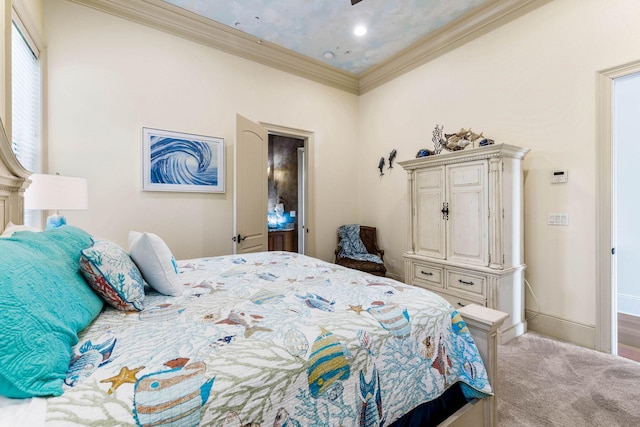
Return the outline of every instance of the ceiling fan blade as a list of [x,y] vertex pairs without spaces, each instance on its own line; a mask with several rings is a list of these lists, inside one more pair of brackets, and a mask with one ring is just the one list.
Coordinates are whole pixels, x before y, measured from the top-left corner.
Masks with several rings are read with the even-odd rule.
[[361,1],[363,0],[351,0],[351,5],[354,5],[360,2]]

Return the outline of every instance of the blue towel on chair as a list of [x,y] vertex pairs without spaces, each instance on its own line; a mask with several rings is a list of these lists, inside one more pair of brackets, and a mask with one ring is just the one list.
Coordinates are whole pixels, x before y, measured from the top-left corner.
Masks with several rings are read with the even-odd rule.
[[383,262],[379,256],[368,253],[366,248],[360,237],[360,226],[357,224],[342,225],[338,228],[338,232],[340,239],[339,248],[340,246],[339,256],[361,261],[368,261],[383,264]]

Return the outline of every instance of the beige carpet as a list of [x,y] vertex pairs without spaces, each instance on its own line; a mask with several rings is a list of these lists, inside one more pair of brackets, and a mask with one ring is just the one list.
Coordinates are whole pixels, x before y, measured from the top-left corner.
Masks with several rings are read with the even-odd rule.
[[498,427],[533,426],[604,426],[640,426],[640,363],[557,341],[533,332],[528,332],[507,344],[499,347],[497,391],[498,399]]

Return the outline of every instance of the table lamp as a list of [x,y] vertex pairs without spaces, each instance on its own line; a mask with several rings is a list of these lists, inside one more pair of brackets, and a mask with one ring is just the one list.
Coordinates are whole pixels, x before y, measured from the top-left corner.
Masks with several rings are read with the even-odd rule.
[[53,215],[48,216],[45,229],[47,230],[59,227],[66,224],[66,220],[64,216],[60,215],[59,210],[81,210],[88,209],[88,184],[86,178],[70,177],[57,175],[37,174],[30,175],[31,184],[26,190],[24,195],[25,205],[25,209],[42,210],[47,210],[54,211]]

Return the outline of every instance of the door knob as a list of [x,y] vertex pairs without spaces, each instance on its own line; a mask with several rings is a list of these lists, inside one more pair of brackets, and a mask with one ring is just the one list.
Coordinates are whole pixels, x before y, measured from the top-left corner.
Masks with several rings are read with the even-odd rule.
[[239,233],[237,236],[232,237],[232,241],[237,242],[239,243],[243,241],[247,238],[246,236],[242,237],[241,236]]

